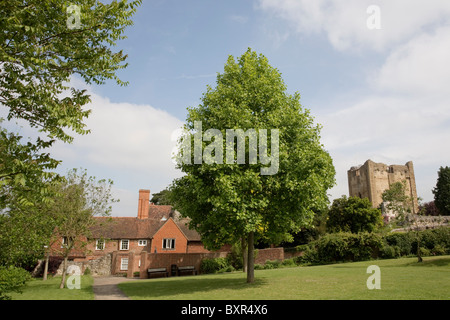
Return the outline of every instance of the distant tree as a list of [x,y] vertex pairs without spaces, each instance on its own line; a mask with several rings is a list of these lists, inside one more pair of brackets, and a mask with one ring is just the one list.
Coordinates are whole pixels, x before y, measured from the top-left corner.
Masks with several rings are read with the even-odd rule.
[[170,196],[171,191],[167,189],[165,189],[157,193],[153,194],[152,198],[151,198],[150,202],[156,205],[171,205]]
[[440,167],[438,173],[438,177],[436,186],[433,190],[434,197],[434,201],[436,206],[439,210],[442,215],[450,215],[450,167],[446,166],[447,167]]
[[365,232],[370,232],[374,231],[383,224],[381,213],[380,209],[374,208],[368,198],[350,197],[342,196],[342,197],[334,200],[328,212],[328,219],[326,224],[328,232],[350,232],[354,233]]
[[420,212],[423,212],[423,215],[428,216],[437,216],[441,215],[440,211],[439,210],[436,206],[434,201],[430,201],[422,204],[421,205],[419,209]]

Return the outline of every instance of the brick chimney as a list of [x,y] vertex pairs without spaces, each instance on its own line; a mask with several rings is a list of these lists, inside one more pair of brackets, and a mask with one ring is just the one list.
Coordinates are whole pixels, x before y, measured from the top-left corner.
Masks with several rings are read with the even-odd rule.
[[149,210],[150,194],[150,190],[139,189],[139,193],[138,212],[138,218],[141,219],[146,219],[148,218]]

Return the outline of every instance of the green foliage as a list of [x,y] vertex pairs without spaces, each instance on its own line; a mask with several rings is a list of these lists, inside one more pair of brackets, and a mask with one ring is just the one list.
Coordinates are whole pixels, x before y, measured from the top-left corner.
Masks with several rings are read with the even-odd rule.
[[264,265],[264,269],[273,269],[280,268],[282,266],[282,262],[279,260],[267,260]]
[[356,234],[350,233],[335,233],[326,235],[308,245],[307,249],[302,256],[298,258],[298,263],[310,263],[312,264],[329,263],[341,261],[361,261],[371,259],[382,247],[381,237],[373,233],[364,232]]
[[[326,191],[334,185],[335,170],[331,158],[320,142],[320,126],[315,124],[310,112],[300,105],[300,95],[296,93],[292,95],[286,94],[286,87],[278,70],[270,66],[266,58],[250,49],[236,60],[230,55],[222,73],[217,75],[217,85],[214,89],[208,86],[201,103],[197,108],[190,108],[185,127],[186,131],[191,132],[195,131],[195,121],[202,121],[202,134],[211,129],[217,129],[226,137],[226,129],[255,130],[257,134],[261,129],[279,129],[279,165],[276,175],[261,175],[262,163],[251,164],[247,160],[245,164],[199,164],[180,163],[179,167],[186,175],[174,181],[171,187],[173,204],[181,213],[191,218],[191,226],[199,232],[206,246],[211,249],[216,249],[227,243],[233,243],[238,239],[250,233],[255,233],[257,238],[273,243],[292,240],[292,234],[311,224],[315,209],[325,208],[328,203]],[[202,151],[211,146],[202,140]],[[249,148],[245,148],[245,159],[249,159]],[[222,146],[226,150],[225,140]],[[179,158],[183,158],[180,150]],[[257,160],[262,155],[257,154]]]
[[[90,113],[84,106],[91,101],[86,89],[78,89],[70,83],[76,76],[88,84],[102,84],[111,79],[121,86],[126,84],[117,77],[116,73],[127,66],[125,54],[120,50],[113,50],[118,41],[125,38],[123,34],[126,27],[132,24],[131,18],[142,0],[128,2],[124,0],[106,2],[87,0],[65,1],[43,0],[9,0],[0,2],[0,104],[5,110],[7,120],[24,120],[30,127],[38,130],[37,139],[24,142],[23,137],[0,126],[0,208],[6,215],[0,222],[0,263],[22,265],[31,257],[42,252],[42,244],[48,241],[47,229],[55,225],[41,214],[45,206],[52,202],[54,186],[59,177],[51,171],[60,163],[51,157],[47,150],[58,140],[70,143],[73,139],[72,134],[85,134],[89,132],[84,122]],[[80,24],[73,28],[68,26],[73,18],[80,20]],[[76,5],[79,12],[68,11],[69,5]],[[44,222],[50,223],[44,227]]]
[[397,221],[403,221],[406,217],[407,214],[412,212],[413,203],[413,199],[407,195],[406,188],[406,181],[404,180],[393,183],[390,185],[389,189],[386,189],[382,194],[382,200],[386,205],[386,209],[395,212]]
[[434,202],[439,211],[443,215],[450,215],[450,167],[446,166],[447,167],[440,167],[438,174],[438,178],[436,186],[433,190],[434,198]]
[[8,295],[13,292],[17,292],[21,293],[21,290],[25,285],[27,281],[31,280],[30,274],[25,270],[21,268],[13,267],[8,267],[0,266],[0,300],[9,300],[12,298]]
[[210,273],[214,273],[227,270],[233,271],[234,268],[230,265],[229,260],[226,258],[203,258],[201,262],[200,268],[200,272],[205,274]]
[[406,232],[408,233],[392,233],[385,236],[384,239],[387,245],[395,247],[399,248],[398,249],[399,255],[404,256],[411,254],[412,250],[412,244],[415,240],[415,234],[411,232]]
[[367,198],[351,197],[342,196],[341,198],[335,199],[328,213],[327,228],[328,232],[350,232],[354,233],[365,232],[373,232],[383,225],[383,223],[380,209],[373,208],[371,203]]
[[156,205],[171,205],[170,200],[170,191],[167,189],[165,189],[160,192],[153,194],[152,199],[151,197],[150,202]]
[[[116,76],[116,72],[128,66],[124,62],[127,56],[121,51],[112,51],[117,42],[125,38],[123,34],[126,27],[132,24],[131,18],[141,0],[131,2],[121,1],[110,1],[104,4],[99,1],[79,0],[74,2],[46,0],[10,0],[0,2],[0,45],[0,63],[2,67],[0,78],[0,102],[9,109],[8,120],[18,118],[26,120],[31,126],[39,129],[50,137],[66,141],[73,140],[64,129],[69,129],[81,135],[88,132],[83,121],[89,114],[91,110],[83,110],[83,106],[90,101],[85,89],[78,89],[68,86],[72,76],[77,75],[87,83],[103,84],[108,79],[114,80],[120,85],[126,84]],[[78,5],[80,25],[72,29],[68,25],[68,21],[74,18],[75,13],[67,12],[70,4]]]
[[29,268],[34,267],[38,259],[44,255],[44,246],[49,244],[50,239],[56,225],[52,217],[47,214],[34,208],[28,208],[28,210],[20,210],[16,209],[11,211],[7,214],[0,215],[0,265],[12,265],[29,269]]
[[375,258],[391,259],[406,256],[416,255],[418,240],[420,244],[420,253],[423,255],[441,255],[450,254],[450,228],[442,227],[442,228],[419,231],[413,231],[401,233],[392,233],[382,236],[372,233],[360,233],[356,234],[348,233],[338,233],[328,234],[315,241],[307,245],[298,246],[298,250],[303,252],[302,256],[295,258],[296,264],[323,264],[344,261],[360,261]]
[[[59,162],[51,158],[48,153],[42,153],[44,149],[48,148],[51,144],[40,139],[34,144],[28,141],[25,145],[22,141],[23,137],[13,133],[8,133],[5,129],[0,126],[0,209],[16,207],[29,208],[35,204],[41,202],[51,196],[49,189],[49,183],[55,179],[56,174],[49,171],[56,168]],[[2,123],[2,119],[0,119],[0,124]]]

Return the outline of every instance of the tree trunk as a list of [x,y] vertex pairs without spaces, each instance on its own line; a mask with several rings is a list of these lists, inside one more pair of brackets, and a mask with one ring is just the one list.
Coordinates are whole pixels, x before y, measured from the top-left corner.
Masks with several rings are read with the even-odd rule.
[[241,250],[243,261],[243,272],[246,273],[247,271],[248,251],[247,253],[247,242],[245,238],[246,237],[242,237],[241,242]]
[[248,235],[248,258],[247,277],[247,283],[253,283],[254,281],[254,232],[250,232]]
[[[418,263],[423,262],[423,260],[421,256],[420,249],[420,235],[419,231],[418,231],[417,231],[416,235],[417,239],[417,253]],[[417,230],[419,230],[418,226],[417,229]]]
[[62,279],[60,285],[60,289],[63,289],[65,285],[66,274],[67,270],[67,256],[65,256],[64,259],[63,264],[63,268]]
[[49,261],[49,253],[47,253],[46,256],[45,264],[44,268],[43,279],[44,281],[47,280],[48,267]]

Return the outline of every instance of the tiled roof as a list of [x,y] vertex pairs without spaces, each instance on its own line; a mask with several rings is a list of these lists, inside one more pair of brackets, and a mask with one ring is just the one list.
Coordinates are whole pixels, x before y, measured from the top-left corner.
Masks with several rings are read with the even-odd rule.
[[152,219],[141,219],[130,217],[112,217],[110,218],[96,218],[98,222],[98,225],[91,229],[93,239],[94,238],[121,239],[143,239],[152,238],[156,232],[164,223],[164,221]]
[[95,239],[97,238],[116,239],[151,239],[154,235],[166,222],[171,217],[186,237],[188,241],[200,241],[201,239],[200,235],[194,230],[189,229],[188,226],[189,218],[180,218],[180,214],[169,205],[150,205],[149,210],[149,219],[140,219],[136,217],[97,217],[97,225],[91,229],[91,237]]

